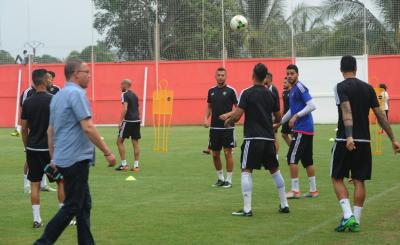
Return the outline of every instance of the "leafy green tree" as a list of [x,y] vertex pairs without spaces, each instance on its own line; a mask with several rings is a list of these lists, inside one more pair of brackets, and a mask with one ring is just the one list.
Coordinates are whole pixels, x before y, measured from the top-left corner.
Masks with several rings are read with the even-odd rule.
[[[198,59],[221,59],[222,42],[221,9],[221,0],[208,0],[204,1],[194,0],[158,0],[158,16],[160,43],[160,59],[165,60]],[[156,16],[156,0],[133,1],[125,0],[121,1],[101,0],[94,0],[97,11],[94,26],[101,34],[105,34],[105,42],[118,50],[119,58],[125,60],[154,60]],[[226,47],[230,55],[239,56],[240,46],[243,42],[243,38],[236,38],[242,34],[230,32],[227,28],[225,33],[227,37]],[[229,18],[233,16],[230,11],[238,13],[238,6],[236,0],[225,0],[226,7],[229,11],[225,16],[227,25],[229,24]]]
[[275,57],[290,56],[290,27],[284,17],[285,0],[266,0],[262,1],[256,0],[238,0],[243,14],[248,18],[249,24],[249,28],[246,42],[246,46],[250,53],[251,57]]
[[82,58],[80,56],[80,52],[76,51],[77,50],[73,50],[73,52],[72,50],[68,56],[67,56],[66,60],[71,59],[78,59]]
[[[400,4],[398,1],[384,0],[371,0],[380,16],[376,16],[370,9],[366,8],[367,36],[369,54],[392,54],[400,52]],[[322,14],[326,19],[337,17],[341,18],[336,24],[334,30],[334,38],[336,38],[336,46],[345,47],[342,45],[350,44],[350,46],[356,44],[353,48],[357,48],[359,51],[364,45],[364,31],[364,3],[358,0],[344,0],[340,1],[334,0],[326,0],[322,6],[323,9]],[[348,52],[352,50],[343,50]]]
[[15,59],[12,57],[10,53],[4,50],[0,50],[0,64],[13,64],[15,63]]
[[[99,42],[97,45],[93,46],[94,61],[97,62],[110,62],[114,61],[113,56],[113,55],[104,42]],[[79,55],[82,60],[86,62],[91,62],[92,58],[92,46],[87,46],[89,47],[84,48],[80,54],[81,55]]]
[[[98,44],[93,46],[93,53],[94,61],[97,62],[110,62],[114,61],[114,57],[112,53],[105,43],[103,42],[98,42]],[[74,58],[76,59],[80,59],[86,62],[92,62],[92,46],[90,45],[86,47],[80,52],[75,50],[71,51],[67,58],[68,59]]]
[[46,54],[41,55],[43,56],[36,56],[34,62],[35,63],[43,64],[56,63],[61,63],[63,62],[59,59],[53,56]]

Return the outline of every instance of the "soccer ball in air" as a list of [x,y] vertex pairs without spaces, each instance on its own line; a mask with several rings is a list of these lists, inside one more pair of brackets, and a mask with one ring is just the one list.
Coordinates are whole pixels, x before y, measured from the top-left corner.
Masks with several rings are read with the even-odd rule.
[[230,26],[233,31],[238,31],[246,29],[248,26],[248,22],[246,18],[244,16],[240,15],[236,15],[231,19]]

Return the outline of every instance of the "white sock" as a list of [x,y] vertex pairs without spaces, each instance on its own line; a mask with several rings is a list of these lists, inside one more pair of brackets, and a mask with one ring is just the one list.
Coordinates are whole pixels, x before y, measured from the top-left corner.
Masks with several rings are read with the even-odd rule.
[[226,181],[230,183],[232,183],[232,172],[227,172]]
[[27,175],[24,175],[24,188],[30,187],[30,182],[27,178]]
[[127,161],[125,160],[121,160],[121,166],[126,166],[127,165]]
[[136,161],[134,161],[134,166],[132,167],[137,168],[139,167],[139,161],[134,160]]
[[218,179],[222,181],[226,180],[224,179],[224,175],[223,170],[218,170],[216,171],[217,173]]
[[291,181],[291,188],[292,186],[291,190],[294,191],[298,192],[299,190],[299,178],[292,178]]
[[41,183],[40,184],[41,188],[46,187],[48,185],[47,182],[47,177],[45,173],[42,177]]
[[32,205],[33,217],[34,221],[39,222],[39,224],[42,220],[41,221],[40,210],[40,205]]
[[64,203],[59,203],[59,208],[61,209],[64,205]]
[[276,154],[276,159],[279,160],[279,154]]
[[286,193],[284,180],[281,174],[280,170],[279,170],[273,174],[272,175],[274,181],[278,191],[280,202],[281,208],[289,207],[286,196]]
[[317,191],[316,186],[316,177],[314,176],[310,177],[309,176],[309,180],[310,192],[314,192]]
[[242,172],[241,178],[242,194],[243,194],[244,208],[243,207],[244,212],[248,212],[251,211],[251,206],[252,188],[252,174],[248,172]]
[[17,125],[16,127],[16,131],[19,133],[21,133],[22,126],[21,125]]
[[358,224],[360,224],[362,211],[363,207],[355,206],[354,207],[354,215],[356,220]]
[[351,208],[349,199],[341,199],[339,202],[341,207],[343,211],[343,217],[346,219],[350,218],[353,214]]

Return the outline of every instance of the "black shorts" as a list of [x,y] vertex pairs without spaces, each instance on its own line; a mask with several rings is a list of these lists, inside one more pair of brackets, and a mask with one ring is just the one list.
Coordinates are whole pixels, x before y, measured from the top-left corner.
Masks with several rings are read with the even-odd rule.
[[209,143],[208,148],[214,151],[221,151],[223,147],[224,148],[234,148],[236,143],[235,142],[235,133],[233,128],[231,129],[210,129],[209,136]]
[[39,182],[41,181],[44,174],[44,169],[49,162],[51,161],[49,151],[38,151],[26,150],[26,158],[28,166],[29,169],[27,178],[32,182]]
[[262,166],[263,168],[271,170],[275,169],[279,167],[279,163],[276,157],[276,151],[274,141],[262,140],[244,140],[244,141],[241,147],[241,169],[255,169],[259,170]]
[[[332,149],[331,167],[330,176],[337,179],[349,178],[349,176],[354,179],[359,180],[371,180],[372,165],[372,161],[371,148],[370,143],[366,142],[355,142],[356,149],[352,151],[348,151],[346,147],[346,142],[335,142]],[[351,173],[351,176],[348,174]]]
[[118,137],[125,139],[127,139],[131,138],[134,140],[138,140],[141,138],[140,129],[140,122],[131,122],[123,121],[123,122],[120,128]]
[[294,133],[293,136],[289,149],[287,156],[287,160],[288,164],[297,164],[301,160],[303,167],[305,168],[309,166],[313,165],[313,135],[308,135],[301,133]]
[[284,134],[291,134],[292,132],[292,131],[289,126],[289,123],[287,122],[283,124],[282,123],[281,133]]

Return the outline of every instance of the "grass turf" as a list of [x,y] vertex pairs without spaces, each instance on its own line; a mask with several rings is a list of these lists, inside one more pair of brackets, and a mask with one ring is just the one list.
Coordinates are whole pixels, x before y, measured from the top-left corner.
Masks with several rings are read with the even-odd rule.
[[[235,166],[232,189],[217,189],[210,186],[217,180],[210,156],[202,155],[201,151],[207,146],[208,131],[200,127],[173,127],[170,131],[169,154],[153,153],[153,128],[142,128],[140,173],[118,172],[106,167],[105,160],[98,154],[96,166],[90,170],[90,184],[93,202],[92,215],[92,230],[97,244],[208,244],[355,244],[400,244],[399,224],[400,214],[399,156],[393,156],[389,142],[385,137],[383,141],[383,156],[374,157],[373,178],[367,185],[367,200],[362,219],[362,233],[336,233],[332,230],[339,222],[341,211],[332,189],[329,176],[330,151],[332,144],[329,140],[335,133],[333,125],[317,125],[314,143],[314,157],[316,166],[317,182],[321,195],[315,199],[304,199],[289,201],[291,211],[289,215],[278,213],[278,196],[272,179],[266,171],[256,171],[253,178],[253,218],[231,217],[231,212],[239,210],[242,206],[239,165],[240,149],[236,149],[234,154]],[[44,229],[32,229],[32,216],[29,195],[23,193],[22,174],[24,155],[20,138],[10,136],[11,129],[0,129],[0,200],[0,244],[9,245],[30,244],[41,235]],[[44,222],[49,221],[58,209],[55,193],[45,193],[41,192],[41,214]],[[76,228],[68,227],[58,240],[57,244],[76,244]],[[287,148],[281,139],[280,161],[287,188],[291,186],[285,159]],[[115,139],[117,128],[99,128],[101,133],[116,154]],[[304,194],[308,189],[308,182],[303,168],[300,172],[301,181],[300,186]],[[242,127],[238,127],[236,132],[239,146],[242,142]],[[134,175],[137,180],[130,182],[124,181],[128,175]],[[131,145],[126,143],[128,155],[132,158]],[[400,137],[400,126],[394,126],[396,132]]]

